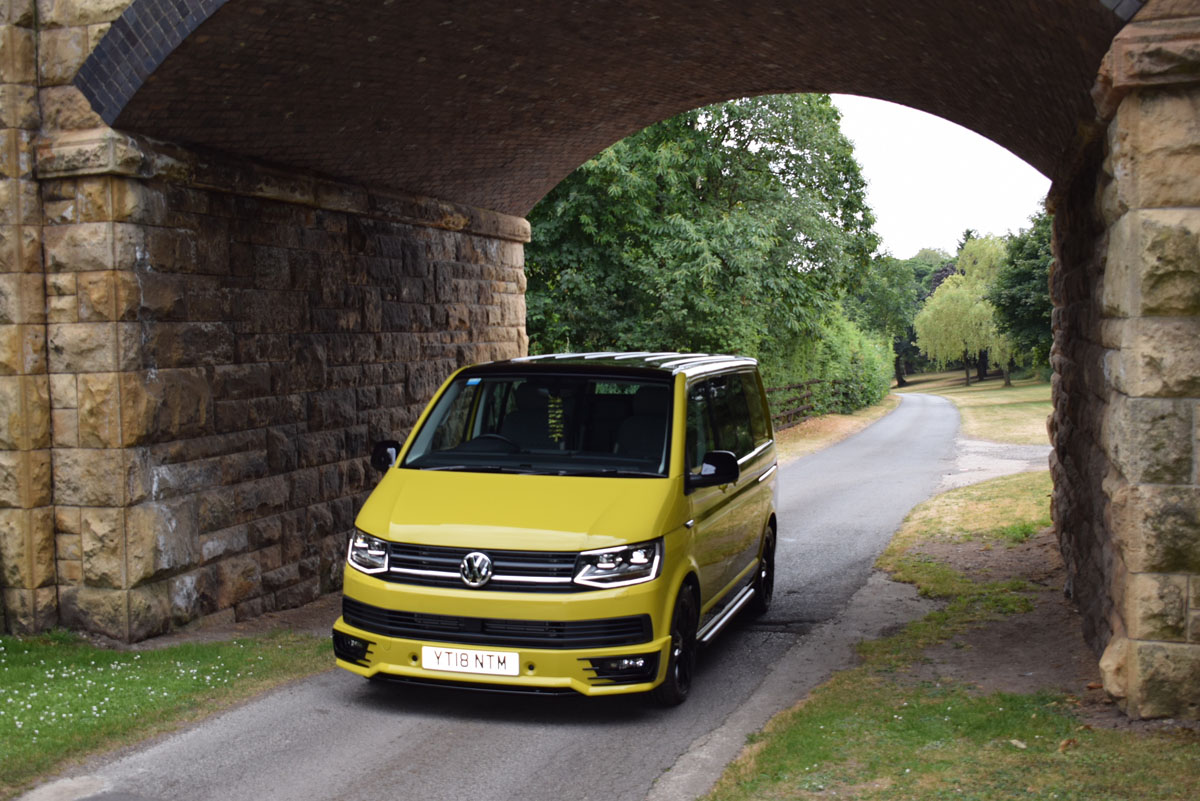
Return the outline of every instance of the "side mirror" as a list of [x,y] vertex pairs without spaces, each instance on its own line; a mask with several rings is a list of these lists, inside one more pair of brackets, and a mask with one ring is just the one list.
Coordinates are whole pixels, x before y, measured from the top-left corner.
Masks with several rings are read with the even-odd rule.
[[685,478],[685,491],[689,492],[698,488],[727,484],[736,482],[740,475],[740,469],[736,455],[729,451],[711,451],[705,454],[699,474],[689,473]]
[[393,440],[382,440],[374,444],[369,462],[373,468],[381,472],[385,472],[393,466],[398,456],[401,446],[400,442]]

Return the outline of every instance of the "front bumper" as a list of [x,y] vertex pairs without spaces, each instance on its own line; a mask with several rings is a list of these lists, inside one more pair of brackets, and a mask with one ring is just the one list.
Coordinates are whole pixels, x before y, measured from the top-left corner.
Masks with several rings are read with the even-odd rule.
[[[663,610],[669,603],[662,580],[626,588],[552,596],[521,593],[434,589],[385,582],[351,569],[346,571],[344,611],[333,628],[337,665],[361,676],[529,693],[574,692],[590,696],[645,692],[658,685],[665,677],[670,639]],[[422,665],[422,648],[427,646],[513,654],[519,668],[516,676],[438,670]],[[613,673],[611,660],[623,658],[644,660],[644,669]]]

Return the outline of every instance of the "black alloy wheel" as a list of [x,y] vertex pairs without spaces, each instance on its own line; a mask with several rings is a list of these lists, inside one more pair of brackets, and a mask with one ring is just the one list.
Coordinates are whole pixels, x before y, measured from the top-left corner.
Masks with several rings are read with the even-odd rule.
[[773,594],[775,578],[775,531],[769,524],[764,534],[761,559],[758,570],[753,583],[754,595],[749,604],[751,614],[758,617],[769,611]]
[[693,682],[698,646],[696,635],[698,624],[698,612],[695,597],[690,587],[685,585],[680,589],[674,608],[671,624],[671,644],[665,680],[653,691],[656,701],[665,706],[675,706],[686,700]]

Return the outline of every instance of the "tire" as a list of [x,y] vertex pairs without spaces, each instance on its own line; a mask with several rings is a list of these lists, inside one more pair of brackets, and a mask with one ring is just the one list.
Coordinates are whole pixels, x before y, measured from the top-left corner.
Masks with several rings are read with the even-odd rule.
[[756,617],[766,614],[770,608],[773,594],[775,579],[775,531],[769,524],[765,531],[761,557],[758,572],[753,583],[755,594],[748,604],[748,608],[751,614]]
[[685,585],[680,588],[673,612],[670,631],[671,641],[665,680],[653,690],[654,699],[663,706],[676,706],[686,700],[693,682],[698,647],[696,636],[699,616],[695,597],[690,587]]

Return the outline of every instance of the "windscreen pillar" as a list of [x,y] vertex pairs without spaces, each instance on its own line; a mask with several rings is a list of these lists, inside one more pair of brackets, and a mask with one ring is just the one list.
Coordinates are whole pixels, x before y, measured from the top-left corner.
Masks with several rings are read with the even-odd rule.
[[1200,717],[1200,495],[1198,455],[1200,432],[1200,1],[1151,3],[1118,35],[1108,55],[1094,96],[1108,131],[1097,140],[1098,180],[1076,180],[1075,197],[1059,204],[1056,235],[1060,268],[1052,281],[1056,298],[1055,413],[1051,427],[1056,447],[1054,515],[1090,642],[1100,654],[1105,687],[1131,717]]

